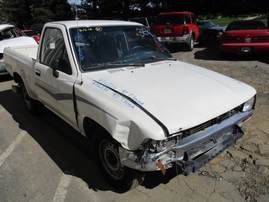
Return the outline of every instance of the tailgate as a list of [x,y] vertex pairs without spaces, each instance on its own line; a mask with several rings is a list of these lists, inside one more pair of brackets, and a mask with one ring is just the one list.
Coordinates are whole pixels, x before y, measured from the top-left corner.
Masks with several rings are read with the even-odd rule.
[[152,27],[152,32],[156,35],[154,36],[160,37],[177,36],[183,36],[183,33],[184,25],[156,25]]

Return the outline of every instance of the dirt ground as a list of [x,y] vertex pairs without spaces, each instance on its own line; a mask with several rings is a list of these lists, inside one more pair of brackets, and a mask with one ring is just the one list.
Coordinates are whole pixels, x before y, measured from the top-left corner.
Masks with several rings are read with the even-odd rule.
[[215,42],[210,42],[204,47],[197,47],[191,52],[179,52],[181,53],[171,51],[176,58],[180,60],[207,68],[246,83],[254,87],[257,91],[257,100],[256,107],[252,119],[243,126],[245,133],[244,137],[233,147],[219,157],[212,161],[209,165],[204,168],[204,172],[202,174],[211,176],[217,180],[227,179],[235,185],[243,198],[247,201],[269,201],[269,158],[268,160],[269,154],[269,55],[256,56],[246,55],[229,56],[224,59],[218,57],[218,44]]

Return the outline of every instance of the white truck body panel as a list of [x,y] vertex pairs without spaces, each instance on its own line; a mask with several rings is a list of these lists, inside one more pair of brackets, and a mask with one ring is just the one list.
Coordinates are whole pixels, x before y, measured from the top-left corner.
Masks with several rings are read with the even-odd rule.
[[10,48],[10,49],[16,52],[18,52],[33,59],[36,59],[38,49],[38,45],[36,44],[32,44],[34,45],[30,45],[16,46],[15,45],[8,48]]
[[[5,51],[4,60],[5,58],[5,67],[8,72],[12,75],[13,72],[20,71],[20,75],[24,78],[24,83],[28,91],[28,92],[32,98],[37,99],[36,93],[34,93],[35,86],[34,75],[33,69],[36,62],[35,58],[36,58],[38,47],[37,43],[36,45],[21,46],[7,47],[4,49],[9,51]],[[14,69],[16,68],[17,70]]]
[[3,53],[3,51],[5,47],[20,46],[25,47],[23,46],[33,45],[37,45],[37,44],[34,38],[32,37],[23,36],[19,37],[7,39],[0,41],[0,53]]
[[[123,71],[107,72],[101,72],[98,74],[85,74],[92,80],[98,81],[106,85],[113,85],[116,91],[123,92],[145,108],[167,126],[170,134],[193,127],[224,113],[234,107],[243,103],[247,99],[255,94],[255,89],[250,90],[248,85],[233,79],[211,71],[190,64],[177,61],[169,62],[165,61],[146,65],[144,68],[121,69]],[[123,99],[119,96],[119,109],[127,105]],[[180,78],[179,75],[185,75]],[[199,81],[206,81],[202,83]],[[224,107],[223,103],[226,103]],[[133,107],[133,105],[128,107]]]

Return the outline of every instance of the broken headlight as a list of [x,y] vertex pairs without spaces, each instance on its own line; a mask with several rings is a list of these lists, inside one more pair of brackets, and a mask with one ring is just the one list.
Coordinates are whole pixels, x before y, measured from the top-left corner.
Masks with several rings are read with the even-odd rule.
[[178,142],[181,138],[182,137],[182,133],[178,133],[173,135],[164,140],[159,141],[150,139],[146,140],[143,145],[144,150],[147,150],[152,153],[161,152],[170,148],[171,148],[178,143]]

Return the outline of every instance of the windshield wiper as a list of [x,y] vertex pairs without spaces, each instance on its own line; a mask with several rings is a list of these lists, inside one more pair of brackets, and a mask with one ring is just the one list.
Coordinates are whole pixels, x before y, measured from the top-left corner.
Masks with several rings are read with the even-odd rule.
[[134,63],[130,63],[114,62],[106,62],[108,63],[95,64],[90,67],[91,68],[102,69],[113,68],[122,67],[133,66],[137,66],[144,67],[145,65],[144,63],[138,62]]
[[152,57],[147,57],[140,60],[143,61],[155,61],[170,60],[175,61],[178,59],[171,57],[173,58],[166,58],[160,57],[150,56]]

